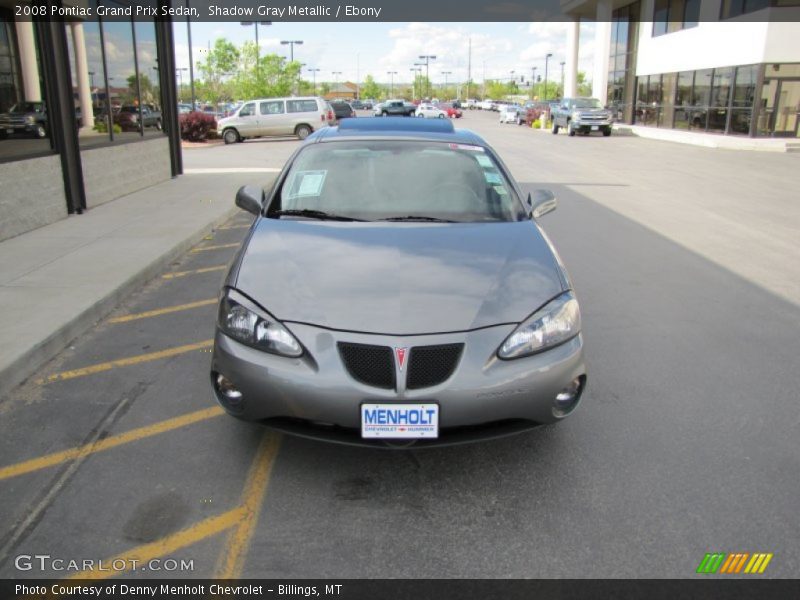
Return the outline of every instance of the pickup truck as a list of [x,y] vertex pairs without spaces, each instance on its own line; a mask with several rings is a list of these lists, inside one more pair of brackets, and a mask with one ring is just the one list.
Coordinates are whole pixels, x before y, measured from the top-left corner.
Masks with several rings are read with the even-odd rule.
[[0,114],[0,139],[4,139],[8,136],[14,134],[31,134],[39,138],[45,138],[47,135],[47,112],[44,102],[20,102],[10,108],[7,113]]
[[611,135],[613,119],[611,111],[605,109],[597,99],[591,98],[564,98],[552,112],[552,133],[557,134],[562,127],[566,129],[569,135],[573,136],[579,132],[587,134],[596,131],[601,131],[605,137]]
[[153,107],[148,105],[141,106],[141,123],[139,123],[140,115],[139,107],[135,105],[122,105],[114,116],[114,121],[125,131],[135,131],[141,128],[154,127],[160,131],[162,128],[162,114]]
[[374,108],[374,116],[411,116],[415,113],[417,106],[404,100],[392,99],[377,105]]

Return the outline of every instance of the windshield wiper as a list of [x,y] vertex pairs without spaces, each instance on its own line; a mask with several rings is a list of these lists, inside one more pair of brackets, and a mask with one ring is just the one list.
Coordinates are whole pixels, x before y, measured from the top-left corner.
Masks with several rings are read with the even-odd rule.
[[407,216],[400,216],[384,218],[378,220],[385,221],[417,221],[432,222],[453,223],[457,221],[427,216],[412,215]]
[[286,209],[275,211],[273,214],[277,216],[298,216],[322,220],[349,221],[362,221],[364,220],[351,217],[333,214],[322,211],[309,209]]

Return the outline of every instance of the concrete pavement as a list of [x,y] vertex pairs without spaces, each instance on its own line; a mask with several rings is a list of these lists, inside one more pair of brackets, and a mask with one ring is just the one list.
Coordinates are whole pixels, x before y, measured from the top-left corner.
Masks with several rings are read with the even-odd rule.
[[[185,150],[184,159],[188,174],[120,198],[86,212],[0,243],[0,323],[0,395],[12,389],[94,323],[101,319],[124,298],[151,278],[174,258],[182,254],[237,210],[233,203],[235,191],[246,183],[269,184],[286,158],[283,152],[273,159],[252,161],[244,169],[242,156],[218,154],[211,169],[202,149]],[[219,156],[231,156],[231,160],[222,165]],[[285,142],[287,149],[298,143]]]

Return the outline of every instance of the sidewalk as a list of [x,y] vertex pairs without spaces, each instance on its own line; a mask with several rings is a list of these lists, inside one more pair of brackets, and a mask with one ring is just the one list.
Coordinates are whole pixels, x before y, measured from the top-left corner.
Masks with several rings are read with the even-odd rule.
[[0,397],[24,380],[86,330],[109,313],[120,300],[151,278],[168,263],[200,241],[206,234],[238,211],[234,204],[235,191],[242,185],[272,180],[274,173],[239,172],[187,174],[107,203],[89,211],[0,243],[0,362]]

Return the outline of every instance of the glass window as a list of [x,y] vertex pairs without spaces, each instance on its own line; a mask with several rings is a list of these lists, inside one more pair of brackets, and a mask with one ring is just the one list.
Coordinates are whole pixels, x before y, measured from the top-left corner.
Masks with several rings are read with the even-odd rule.
[[[142,136],[137,114],[126,111],[120,111],[121,106],[139,106],[139,100],[136,83],[137,79],[134,58],[133,30],[131,21],[109,21],[103,21],[103,27],[106,57],[108,70],[109,98],[111,106],[111,119],[117,132],[114,136],[115,141],[133,141]],[[123,6],[112,2],[106,2],[107,6],[115,8]]]
[[310,99],[305,100],[290,100],[286,102],[287,108],[287,112],[291,113],[312,112],[316,112],[318,109],[316,100]]
[[677,78],[677,73],[662,74],[661,93],[661,99],[662,109],[659,115],[659,119],[658,126],[670,128],[673,126],[674,108],[676,94]]
[[669,0],[655,0],[653,20],[653,37],[665,34],[667,31],[667,26],[669,10]]
[[723,0],[721,7],[721,19],[727,19],[750,13],[766,8],[770,6],[770,0]]
[[260,102],[260,114],[265,115],[269,115],[284,114],[284,101],[268,101],[266,102]]
[[756,65],[737,67],[733,97],[732,106],[740,108],[752,108],[754,104],[756,81],[758,72],[758,68]]
[[683,21],[684,19],[684,28],[696,27],[699,21],[701,0],[686,0]]
[[140,97],[140,104],[143,110],[142,121],[142,130],[145,137],[163,136],[163,125],[161,115],[161,98],[154,22],[146,20],[137,20],[134,25],[138,66],[138,78]]
[[248,103],[243,106],[238,113],[238,117],[249,117],[255,115],[255,103]]
[[694,92],[692,102],[693,105],[698,106],[708,105],[710,101],[712,69],[709,69],[696,71],[694,82]]
[[10,161],[53,153],[51,142],[43,79],[41,72],[40,49],[32,21],[21,21],[15,24],[12,12],[0,7],[0,161]]
[[352,141],[306,147],[296,158],[280,192],[277,206],[271,206],[269,213],[274,214],[275,210],[316,210],[361,220],[401,219],[410,216],[465,222],[517,221],[525,219],[525,212],[513,188],[491,156],[475,148],[452,148],[449,144],[433,142],[380,141]]
[[733,72],[733,68],[719,68],[714,70],[713,83],[710,106],[718,107],[727,107],[729,103],[729,99]]
[[685,4],[685,0],[671,0],[669,7],[669,21],[667,27],[667,32],[670,33],[683,29],[683,19]]

